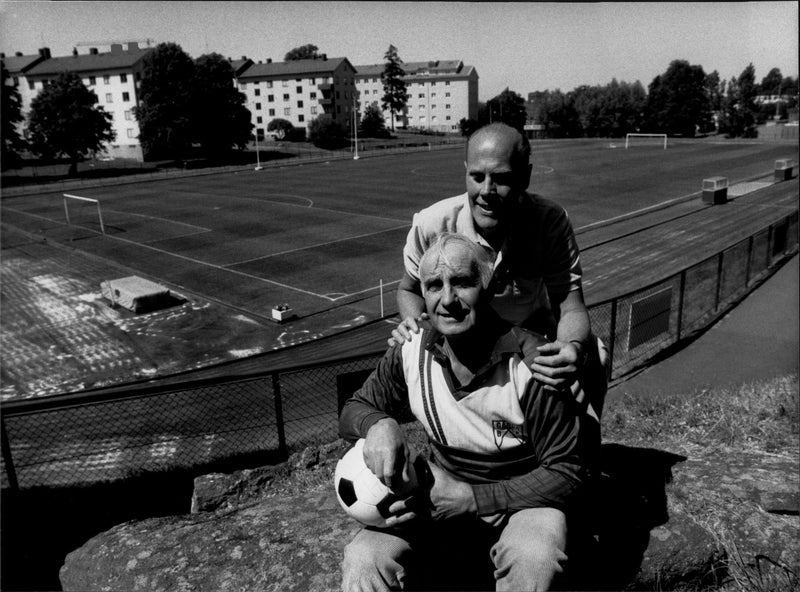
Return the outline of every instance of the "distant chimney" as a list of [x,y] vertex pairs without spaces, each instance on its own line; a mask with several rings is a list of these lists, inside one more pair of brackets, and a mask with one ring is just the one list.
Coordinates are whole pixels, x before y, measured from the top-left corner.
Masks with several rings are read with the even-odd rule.
[[15,56],[18,57],[22,57],[23,55],[23,53],[19,51],[17,51],[16,53],[15,51]]
[[51,57],[51,53],[50,48],[44,47],[46,48],[43,48],[39,49],[39,55],[44,58],[46,59],[50,59]]
[[74,47],[72,51],[73,58],[78,56],[78,52],[77,48]]
[[139,49],[139,45],[138,42],[129,42],[127,45],[127,49],[128,51],[137,50]]
[[266,61],[267,64],[271,64],[272,63],[272,59],[271,58],[267,58]]
[[4,52],[0,52],[0,58],[4,58],[6,57]]
[[122,44],[111,44],[110,47],[110,52],[116,54],[116,53],[120,53],[124,50]]
[[89,50],[89,54],[92,55],[96,55],[100,52],[98,52],[98,48],[92,47]]
[[321,56],[324,61],[327,61],[327,54],[325,53],[324,52]]

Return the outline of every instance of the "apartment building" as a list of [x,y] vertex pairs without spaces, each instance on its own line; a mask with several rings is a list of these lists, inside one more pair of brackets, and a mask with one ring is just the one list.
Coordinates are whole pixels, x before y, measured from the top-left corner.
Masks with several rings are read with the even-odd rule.
[[[25,55],[21,52],[16,52],[14,56],[7,56],[4,54],[0,54],[0,58],[9,75],[5,85],[16,87],[20,98],[20,106],[23,116],[26,116],[30,108],[31,101],[38,91],[31,89],[26,76],[29,70],[51,56],[49,48],[41,48],[37,54],[33,55]],[[25,122],[20,122],[18,126],[20,133],[24,133]]]
[[[403,113],[395,114],[395,126],[443,132],[458,132],[460,119],[477,119],[478,105],[478,75],[475,68],[458,60],[436,60],[425,62],[411,62],[402,64],[408,97],[406,108]],[[381,75],[384,69],[384,64],[356,66],[356,84],[359,95],[359,112],[362,116],[366,106],[375,103],[379,106],[384,93]],[[387,127],[391,127],[391,113],[384,109],[383,114]]]
[[22,104],[22,112],[27,118],[33,98],[51,81],[67,71],[79,75],[83,81],[97,96],[98,104],[112,115],[112,125],[116,135],[115,140],[106,146],[105,152],[112,157],[142,160],[142,150],[138,139],[139,127],[132,109],[137,105],[137,91],[142,69],[142,59],[153,49],[139,48],[137,43],[128,43],[127,48],[120,44],[110,44],[110,51],[101,53],[97,48],[90,48],[88,54],[81,54],[75,49],[70,57],[51,57],[48,49],[39,51],[44,58],[21,72],[17,78]]
[[347,58],[328,58],[326,54],[321,54],[319,58],[284,62],[260,61],[242,69],[237,78],[239,90],[247,96],[246,106],[250,110],[257,137],[264,138],[270,121],[284,118],[297,128],[307,128],[310,122],[322,114],[328,114],[335,120],[350,127],[356,98],[355,69]]

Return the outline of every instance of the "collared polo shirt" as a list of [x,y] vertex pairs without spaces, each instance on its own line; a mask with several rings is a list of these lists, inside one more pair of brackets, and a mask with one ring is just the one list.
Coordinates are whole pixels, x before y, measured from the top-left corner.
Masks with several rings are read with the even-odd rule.
[[[520,197],[507,238],[495,260],[496,293],[492,301],[493,307],[502,318],[516,325],[526,325],[526,321],[550,309],[548,292],[564,293],[581,288],[582,272],[579,251],[572,226],[566,211],[559,205],[538,195],[526,193]],[[488,242],[476,231],[467,192],[442,200],[416,213],[403,250],[405,270],[411,278],[419,281],[419,263],[423,254],[439,234],[446,232],[459,233],[488,248]],[[547,328],[536,326],[536,330],[544,333]]]

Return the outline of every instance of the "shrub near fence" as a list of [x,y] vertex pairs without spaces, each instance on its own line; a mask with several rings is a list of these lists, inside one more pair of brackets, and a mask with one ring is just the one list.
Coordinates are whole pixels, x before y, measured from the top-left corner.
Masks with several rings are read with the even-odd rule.
[[[368,355],[316,365],[246,376],[235,376],[165,387],[121,388],[101,392],[73,394],[4,403],[2,418],[3,487],[24,488],[119,479],[134,473],[182,468],[202,468],[248,455],[264,462],[277,461],[308,444],[336,439],[339,406],[377,363],[383,352]],[[794,212],[742,241],[653,285],[589,306],[594,332],[608,344],[612,358],[611,379],[618,379],[719,318],[764,279],[774,267],[798,250],[798,212]]]

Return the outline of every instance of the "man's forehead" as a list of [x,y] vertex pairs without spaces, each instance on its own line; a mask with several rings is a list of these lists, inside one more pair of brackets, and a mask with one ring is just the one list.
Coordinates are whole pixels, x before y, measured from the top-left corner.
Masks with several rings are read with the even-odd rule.
[[458,275],[462,275],[471,276],[476,274],[476,260],[473,254],[463,249],[451,248],[445,248],[445,254],[439,253],[434,257],[425,259],[420,269],[420,276],[423,281],[427,279],[441,277],[448,277]]

